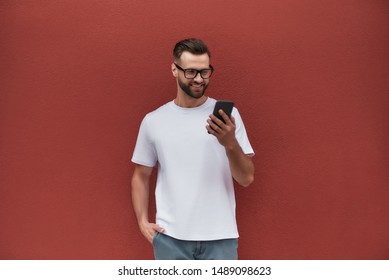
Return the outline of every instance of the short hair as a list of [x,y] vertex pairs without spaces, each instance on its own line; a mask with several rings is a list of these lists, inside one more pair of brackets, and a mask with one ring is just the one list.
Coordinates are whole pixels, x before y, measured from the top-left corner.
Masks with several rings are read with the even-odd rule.
[[196,55],[199,55],[207,53],[209,57],[211,57],[210,52],[207,46],[202,40],[194,38],[188,38],[190,39],[185,39],[178,42],[176,44],[173,51],[173,57],[175,61],[179,60],[183,52],[186,51]]

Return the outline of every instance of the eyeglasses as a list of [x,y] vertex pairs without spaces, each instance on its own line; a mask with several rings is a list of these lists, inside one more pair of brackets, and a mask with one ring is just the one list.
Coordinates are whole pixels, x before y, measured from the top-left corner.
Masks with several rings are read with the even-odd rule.
[[211,76],[214,70],[212,66],[211,65],[209,66],[210,68],[198,70],[196,69],[184,69],[175,63],[174,63],[176,67],[180,70],[184,72],[184,74],[185,78],[190,79],[194,79],[200,72],[200,76],[204,79],[209,79]]

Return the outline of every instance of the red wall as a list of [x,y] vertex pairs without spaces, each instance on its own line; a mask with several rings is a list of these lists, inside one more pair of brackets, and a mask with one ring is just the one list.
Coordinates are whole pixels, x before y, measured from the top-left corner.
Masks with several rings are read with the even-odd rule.
[[151,259],[153,250],[139,232],[132,209],[129,189],[133,166],[129,163],[141,119],[148,112],[175,97],[176,85],[170,71],[171,53],[176,40],[194,36],[204,39],[213,52],[212,63],[216,70],[207,94],[216,98],[233,99],[242,113],[255,151],[256,181],[250,188],[237,189],[237,214],[241,237],[239,251],[241,259],[389,259],[388,121],[389,55],[389,3],[384,0],[338,0],[188,1],[175,0],[159,1],[37,1],[3,1],[0,6],[0,259]]

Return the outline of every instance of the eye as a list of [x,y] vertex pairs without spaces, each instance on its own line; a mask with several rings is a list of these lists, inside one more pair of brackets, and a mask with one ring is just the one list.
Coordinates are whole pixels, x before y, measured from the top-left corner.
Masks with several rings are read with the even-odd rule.
[[187,69],[186,72],[187,75],[191,76],[195,76],[197,74],[197,70],[191,69]]
[[211,72],[211,70],[209,69],[205,69],[201,71],[202,76],[210,76]]

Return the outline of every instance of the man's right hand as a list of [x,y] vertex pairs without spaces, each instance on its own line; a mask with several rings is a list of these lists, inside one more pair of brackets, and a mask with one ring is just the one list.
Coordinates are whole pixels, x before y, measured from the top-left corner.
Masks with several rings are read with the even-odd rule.
[[140,225],[140,229],[142,233],[149,242],[152,243],[153,238],[156,232],[164,233],[164,229],[156,224],[152,223],[145,222]]

